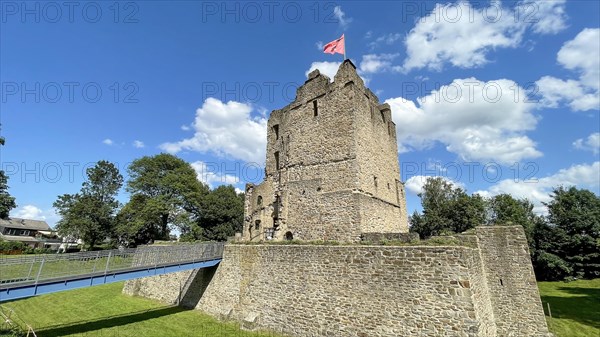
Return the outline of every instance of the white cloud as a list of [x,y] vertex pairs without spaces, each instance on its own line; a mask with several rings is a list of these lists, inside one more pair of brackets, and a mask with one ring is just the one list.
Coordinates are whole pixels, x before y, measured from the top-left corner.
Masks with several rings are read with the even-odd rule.
[[14,217],[28,219],[41,220],[45,220],[45,216],[43,216],[43,211],[39,208],[33,205],[26,205],[14,211]]
[[142,141],[138,140],[136,140],[131,144],[136,148],[144,148],[145,146],[145,145]]
[[263,117],[251,117],[252,107],[248,104],[232,101],[225,103],[212,97],[206,99],[201,108],[197,109],[196,116],[193,126],[195,132],[194,136],[177,142],[160,144],[160,148],[170,153],[175,153],[185,150],[201,152],[212,152],[218,155],[225,155],[251,162],[263,163],[265,159],[265,154],[267,130],[267,119]]
[[567,169],[562,169],[552,175],[541,178],[533,178],[526,181],[515,179],[506,179],[497,183],[486,190],[475,192],[487,197],[505,193],[509,194],[517,198],[528,198],[534,205],[534,211],[539,214],[543,214],[547,213],[547,209],[542,203],[551,201],[550,194],[553,188],[560,186],[568,187],[572,186],[594,190],[598,193],[598,188],[600,185],[600,162],[597,161],[590,165],[586,164],[574,165]]
[[323,51],[324,45],[323,41],[318,41],[315,43],[315,47],[316,46],[318,50]]
[[52,228],[60,218],[55,212],[54,209],[44,210],[34,205],[30,205],[25,205],[16,209],[11,212],[10,216],[16,218],[30,219],[37,220],[41,220],[46,221]]
[[405,72],[426,67],[432,70],[440,71],[445,63],[449,63],[456,67],[463,68],[474,68],[482,66],[491,61],[486,57],[490,51],[501,48],[515,48],[520,46],[524,34],[528,28],[539,34],[553,34],[566,29],[565,0],[554,1],[538,0],[517,3],[515,8],[503,7],[501,1],[491,1],[488,7],[482,8],[475,8],[466,1],[459,1],[455,3],[437,4],[428,15],[418,20],[414,27],[409,33],[405,40],[407,56],[402,67]]
[[[382,44],[391,45],[402,38],[402,34],[398,33],[390,33],[378,37],[375,40],[368,43],[370,50],[372,50]],[[369,36],[365,38],[369,38],[372,36],[368,35]]]
[[598,109],[599,101],[598,94],[587,92],[588,90],[579,80],[563,80],[550,76],[544,76],[536,82],[541,98],[540,102],[543,107],[554,108],[558,108],[563,102],[568,104],[573,111],[584,111],[592,109]]
[[571,79],[565,80],[560,79],[550,76],[545,76],[536,82],[542,97],[541,102],[545,107],[559,107],[562,102],[568,104],[573,111],[583,111],[600,109],[600,29],[590,29],[588,28],[583,30],[572,40],[566,42],[562,47],[558,53],[557,58],[558,63],[566,69],[576,72],[580,78],[576,80]]
[[[417,195],[423,192],[423,187],[428,179],[433,178],[437,178],[432,176],[425,176],[419,175],[417,176],[413,176],[408,179],[405,183],[405,187],[408,191],[413,193]],[[454,181],[446,177],[439,177],[452,185],[453,187],[458,188],[464,188],[464,185],[462,183]]]
[[536,105],[526,102],[525,90],[511,80],[503,79],[487,82],[483,82],[473,78],[454,80],[451,84],[444,86],[427,96],[418,99],[418,106],[412,101],[399,97],[385,100],[391,107],[393,120],[396,124],[399,152],[405,152],[414,149],[420,150],[429,148],[439,141],[446,145],[446,150],[457,154],[464,160],[491,160],[503,164],[511,164],[523,159],[540,157],[542,153],[536,149],[536,143],[526,136],[524,132],[535,129],[538,119],[531,113]]
[[590,151],[594,153],[596,155],[600,153],[600,133],[593,133],[588,136],[587,139],[579,139],[574,142],[573,141],[573,145],[576,149]]
[[533,23],[533,32],[541,34],[555,34],[567,28],[566,21],[568,18],[565,12],[565,6],[566,0],[537,0],[533,2],[529,1],[518,4],[516,9],[520,15],[516,17]]
[[434,70],[441,70],[444,63],[448,62],[457,67],[464,68],[480,67],[490,61],[485,57],[489,51],[498,48],[516,48],[521,41],[525,26],[516,21],[512,16],[505,12],[492,20],[488,17],[495,15],[496,7],[477,9],[473,8],[468,2],[459,2],[452,4],[437,4],[429,15],[419,20],[415,26],[409,33],[405,41],[408,56],[403,65],[405,71],[427,67]]
[[432,171],[436,172],[436,175],[443,174],[447,173],[447,169],[448,168],[443,165],[442,165],[441,161],[431,160],[433,159],[428,159],[427,164],[426,166],[428,171]]
[[201,161],[197,161],[190,164],[196,172],[198,180],[206,184],[212,188],[216,182],[217,185],[230,184],[234,185],[240,182],[240,178],[234,175],[223,174],[216,172],[220,166],[216,163],[206,163]]
[[328,76],[333,82],[334,77],[337,72],[338,69],[341,64],[341,62],[328,62],[324,61],[326,62],[313,62],[310,67],[305,73],[305,76],[308,77],[308,74],[313,71],[317,69],[319,69],[320,73],[325,75]]
[[269,117],[267,115],[269,112],[269,110],[263,107],[258,107],[257,109],[259,114],[263,117],[265,118]]
[[346,29],[348,26],[353,20],[352,18],[347,17],[345,13],[342,11],[341,6],[336,6],[335,8],[334,6],[333,16],[335,17],[341,28]]
[[187,131],[191,130],[190,126],[186,125],[181,125],[181,130],[186,131]]
[[361,74],[371,74],[381,72],[392,69],[392,60],[398,56],[398,54],[381,54],[379,55],[373,54],[362,55],[362,60],[359,66],[359,70]]
[[111,146],[114,144],[113,140],[112,140],[108,138],[106,139],[105,139],[101,142],[106,145]]
[[557,61],[567,69],[579,72],[581,76],[580,80],[585,86],[598,88],[600,77],[600,58],[598,57],[600,52],[600,28],[591,29],[587,28],[581,31],[574,39],[565,43],[557,54]]

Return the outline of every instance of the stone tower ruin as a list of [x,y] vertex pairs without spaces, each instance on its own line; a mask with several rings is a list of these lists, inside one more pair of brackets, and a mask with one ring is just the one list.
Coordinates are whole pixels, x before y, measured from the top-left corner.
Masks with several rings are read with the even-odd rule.
[[[336,336],[361,337],[437,337],[444,336],[477,337],[550,337],[531,262],[526,235],[522,226],[482,226],[454,236],[444,245],[382,245],[377,238],[407,238],[407,226],[404,187],[399,178],[395,127],[387,104],[379,104],[377,97],[365,85],[348,59],[340,67],[333,81],[316,71],[309,74],[309,78],[297,91],[296,99],[283,109],[273,111],[268,122],[268,140],[265,180],[260,184],[246,186],[245,219],[242,240],[265,241],[261,244],[230,243],[225,245],[219,266],[128,281],[124,289],[127,294],[144,296],[201,310],[215,317],[240,322],[245,329],[267,329],[296,337]],[[332,240],[344,242],[300,245],[268,244],[269,240]],[[362,240],[364,244],[349,244]]]
[[358,242],[365,234],[380,233],[384,234],[408,232],[404,185],[400,180],[395,127],[388,104],[380,104],[378,99],[364,84],[351,60],[346,60],[340,66],[333,82],[317,70],[310,73],[305,83],[297,89],[295,100],[284,108],[271,113],[268,123],[265,177],[260,185],[246,185],[245,219],[242,237],[243,241],[280,240],[332,240],[344,242]]

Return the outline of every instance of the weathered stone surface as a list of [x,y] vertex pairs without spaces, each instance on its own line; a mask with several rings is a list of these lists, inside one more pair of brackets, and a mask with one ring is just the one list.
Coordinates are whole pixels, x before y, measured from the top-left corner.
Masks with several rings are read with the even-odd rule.
[[230,318],[242,321],[250,313],[261,313],[255,323],[262,328],[281,329],[293,336],[450,336],[461,335],[468,336],[470,331],[477,332],[481,323],[477,321],[472,293],[463,290],[455,281],[469,278],[469,265],[464,262],[466,256],[477,254],[476,250],[464,247],[395,247],[373,246],[309,246],[231,245],[226,248],[226,258],[217,273],[197,307],[216,316],[231,309]]
[[518,226],[485,226],[476,228],[476,235],[478,239],[493,310],[493,314],[499,336],[521,335],[526,336],[537,336],[540,332],[547,331],[547,327],[540,297],[530,257],[527,240],[522,227]]
[[532,270],[523,229],[519,227],[478,227],[474,232],[464,237],[469,246],[366,246],[360,245],[338,246],[294,245],[227,245],[223,259],[210,282],[199,282],[192,291],[202,296],[179,295],[178,291],[189,275],[181,273],[127,282],[126,291],[174,303],[182,296],[196,300],[186,303],[217,317],[237,320],[245,327],[282,330],[291,336],[305,337],[322,336],[360,336],[391,337],[406,336],[543,337],[549,336]]
[[392,241],[407,242],[405,243],[411,242],[415,242],[419,241],[419,234],[412,232],[408,233],[363,233],[361,237],[361,241],[366,242],[375,243],[379,243],[383,241]]
[[134,296],[140,296],[157,300],[167,304],[178,305],[187,308],[194,308],[203,295],[205,290],[212,279],[217,268],[215,267],[201,269],[154,276],[141,279],[136,279],[125,282],[123,293]]
[[273,111],[268,122],[266,173],[264,182],[256,186],[248,185],[246,189],[245,220],[242,239],[257,241],[268,239],[333,240],[345,242],[359,242],[362,233],[408,232],[404,185],[400,180],[395,125],[392,120],[389,105],[379,103],[378,98],[366,87],[349,60],[340,66],[333,83],[317,70],[310,73],[307,81],[298,89],[295,101],[282,109]]

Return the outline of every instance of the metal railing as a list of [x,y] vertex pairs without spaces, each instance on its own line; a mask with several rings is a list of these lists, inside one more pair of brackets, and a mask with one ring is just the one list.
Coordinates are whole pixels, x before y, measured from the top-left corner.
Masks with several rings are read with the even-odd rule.
[[161,266],[188,263],[217,259],[222,258],[224,243],[212,243],[181,244],[166,246],[143,246],[136,248],[61,254],[45,255],[6,256],[0,256],[0,287],[13,286],[17,283],[36,284],[45,280],[80,277],[79,276],[110,274],[121,271],[149,268],[155,268]]
[[[13,309],[8,308],[6,311],[1,305],[0,307],[0,320],[3,322],[0,322],[0,329],[17,330],[17,331],[22,330],[26,328],[27,336],[37,337],[37,336],[33,328],[19,317],[17,317]],[[19,323],[15,322],[15,318],[21,322]]]

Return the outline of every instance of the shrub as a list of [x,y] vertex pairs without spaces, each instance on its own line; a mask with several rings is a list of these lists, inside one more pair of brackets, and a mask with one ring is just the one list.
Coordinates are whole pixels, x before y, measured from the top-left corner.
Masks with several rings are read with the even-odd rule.
[[4,241],[0,242],[0,253],[3,253],[11,251],[22,251],[26,249],[27,247],[24,243],[15,241]]

